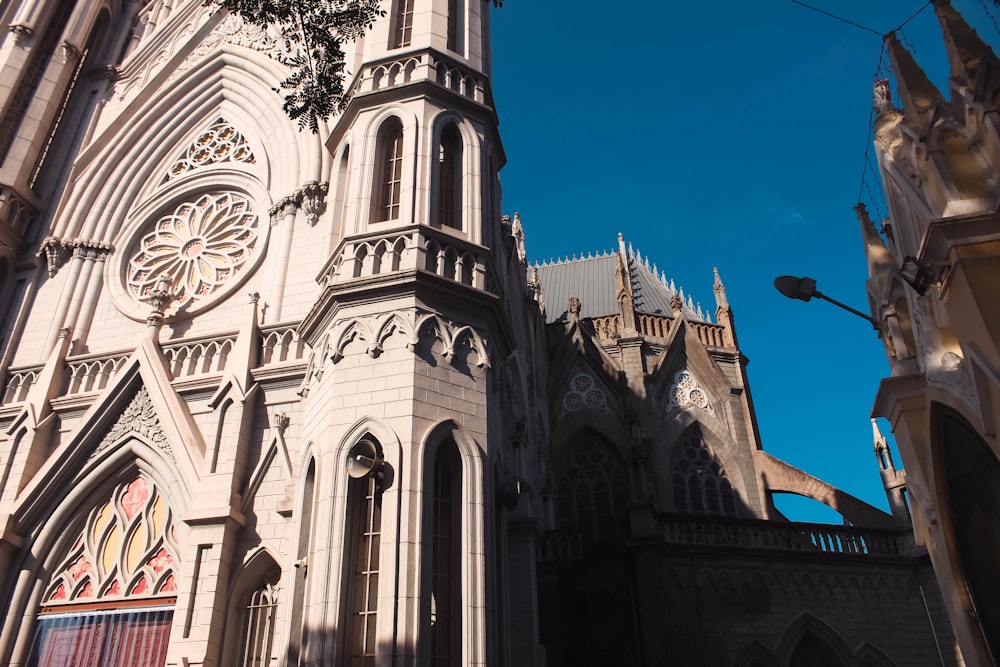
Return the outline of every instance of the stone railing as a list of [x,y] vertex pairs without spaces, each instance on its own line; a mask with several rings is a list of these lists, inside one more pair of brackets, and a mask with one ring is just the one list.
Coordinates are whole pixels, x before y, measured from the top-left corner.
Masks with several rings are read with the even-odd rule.
[[669,334],[673,321],[672,317],[662,315],[641,313],[637,313],[636,318],[639,331],[642,335],[652,337],[666,338]]
[[724,347],[727,345],[725,337],[725,327],[721,325],[708,323],[696,322],[689,322],[689,324],[697,334],[699,339],[707,346],[714,347]]
[[3,403],[6,404],[23,402],[26,399],[32,385],[37,381],[38,375],[42,369],[42,364],[31,368],[11,369],[7,382],[3,397]]
[[[674,325],[674,318],[670,316],[645,313],[636,313],[636,326],[640,335],[653,338],[667,338]],[[721,325],[703,322],[690,321],[686,323],[698,337],[701,342],[710,347],[726,347],[725,327]],[[614,340],[624,335],[624,330],[620,314],[616,314],[590,318],[599,340]]]
[[309,353],[306,343],[298,335],[297,326],[276,326],[268,328],[261,332],[262,338],[262,344],[259,365],[266,366],[305,361]]
[[850,526],[789,522],[747,520],[672,514],[660,516],[660,525],[665,542],[672,544],[772,550],[819,552],[857,556],[890,557],[901,555],[897,532],[889,530],[859,528]]
[[169,344],[164,346],[164,355],[170,363],[170,368],[173,378],[177,379],[215,373],[221,373],[225,369],[228,356],[235,342],[235,336],[192,342],[183,342]]
[[[236,342],[237,334],[230,333],[213,338],[174,342],[164,345],[163,350],[174,380],[181,380],[222,373],[226,368],[228,359]],[[59,397],[65,397],[100,391],[106,388],[129,357],[128,352],[119,351],[108,354],[71,357],[66,360],[63,385]],[[279,367],[283,365],[304,364],[309,352],[306,344],[298,335],[296,325],[284,324],[265,328],[261,331],[258,367]],[[8,406],[24,402],[42,370],[42,365],[10,369],[1,405]]]
[[323,278],[327,284],[337,284],[356,279],[390,274],[401,271],[420,269],[483,290],[487,290],[488,256],[484,248],[435,229],[424,226],[410,226],[390,231],[354,236],[345,239],[334,252],[331,260],[324,269]]
[[127,359],[127,355],[122,354],[115,356],[89,356],[68,362],[65,370],[66,380],[64,386],[63,395],[67,396],[94,391],[99,391],[105,388],[118,370]]
[[365,65],[351,86],[351,97],[410,84],[420,81],[434,82],[467,98],[482,104],[486,103],[486,80],[481,74],[459,63],[436,57],[431,53],[426,51],[419,53],[409,53],[395,59],[383,60]]

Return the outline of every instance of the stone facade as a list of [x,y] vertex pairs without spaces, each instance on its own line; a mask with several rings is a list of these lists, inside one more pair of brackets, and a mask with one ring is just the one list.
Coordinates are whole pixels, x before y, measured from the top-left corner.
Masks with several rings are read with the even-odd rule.
[[[287,73],[273,55],[281,40],[197,1],[23,2],[0,7],[8,33],[0,44],[0,281],[0,665],[589,665],[962,665],[924,549],[913,543],[901,492],[906,478],[880,450],[882,474],[895,511],[889,515],[763,452],[731,306],[718,271],[713,282],[716,310],[707,314],[620,237],[616,249],[594,258],[530,265],[520,216],[502,216],[498,173],[505,162],[489,81],[489,5],[478,0],[396,0],[348,54],[352,102],[316,134],[296,130],[271,87]],[[773,507],[774,493],[796,493],[826,503],[846,517],[844,527],[789,522]]]
[[993,112],[1000,87],[1000,60],[946,0],[933,2],[940,23],[950,67],[949,99],[939,91],[893,34],[886,39],[899,93],[899,109],[894,106],[888,81],[876,82],[876,147],[889,216],[877,226],[863,207],[857,209],[869,267],[868,291],[872,315],[880,324],[892,375],[882,381],[873,412],[890,420],[907,470],[907,484],[917,540],[929,550],[956,635],[970,664],[993,664],[1000,648],[1000,593],[993,565],[1000,549],[996,526],[1000,518],[998,445],[995,422],[1000,410],[1000,312],[996,298],[1000,272],[997,164],[1000,153],[1000,127]]

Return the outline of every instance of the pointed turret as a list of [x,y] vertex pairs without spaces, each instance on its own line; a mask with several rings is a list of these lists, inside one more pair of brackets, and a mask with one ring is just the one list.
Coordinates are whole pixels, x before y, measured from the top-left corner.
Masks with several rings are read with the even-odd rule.
[[935,107],[947,107],[947,102],[941,93],[914,59],[912,55],[901,43],[893,32],[884,37],[897,82],[899,92],[907,122],[910,126],[923,127],[931,116]]
[[871,219],[864,204],[859,202],[854,208],[860,225],[863,243],[868,264],[869,276],[871,278],[882,274],[882,272],[893,265],[892,259],[885,242],[877,231],[874,223]]
[[949,0],[934,0],[933,5],[940,24],[950,65],[952,78],[958,85],[975,88],[983,63],[989,60],[997,63],[997,58],[990,46],[983,41],[978,34],[952,6]]
[[883,485],[894,520],[900,526],[910,526],[910,517],[905,498],[906,485],[905,476],[905,471],[896,469],[892,457],[890,448],[875,419],[871,419],[873,435],[874,452],[878,461]]
[[729,304],[726,292],[726,289],[721,278],[717,267],[713,267],[714,277],[714,284],[713,289],[715,296],[717,307],[717,318],[718,316],[718,311],[722,310],[729,311]]

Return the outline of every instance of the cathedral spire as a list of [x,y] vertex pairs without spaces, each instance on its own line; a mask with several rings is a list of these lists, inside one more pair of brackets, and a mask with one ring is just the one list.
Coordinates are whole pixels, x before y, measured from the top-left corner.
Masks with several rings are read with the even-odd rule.
[[954,8],[948,0],[934,0],[933,5],[940,24],[951,69],[951,76],[960,85],[975,86],[984,59],[990,59],[996,62],[996,56],[989,45],[984,42],[977,33]]
[[717,307],[717,311],[729,311],[729,304],[726,292],[726,289],[721,278],[717,267],[713,267],[714,277],[714,284],[713,289],[715,296]]
[[885,39],[895,75],[904,112],[911,122],[919,126],[923,126],[932,113],[935,107],[948,105],[946,100],[915,60],[912,55],[901,43],[895,33],[889,33]]

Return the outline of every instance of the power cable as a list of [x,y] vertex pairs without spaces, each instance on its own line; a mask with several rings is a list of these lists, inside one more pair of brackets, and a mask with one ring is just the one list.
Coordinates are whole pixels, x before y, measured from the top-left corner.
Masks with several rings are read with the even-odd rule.
[[850,20],[839,16],[805,3],[800,0],[788,0],[791,2],[826,16],[860,29],[882,37],[883,34],[873,29]]

